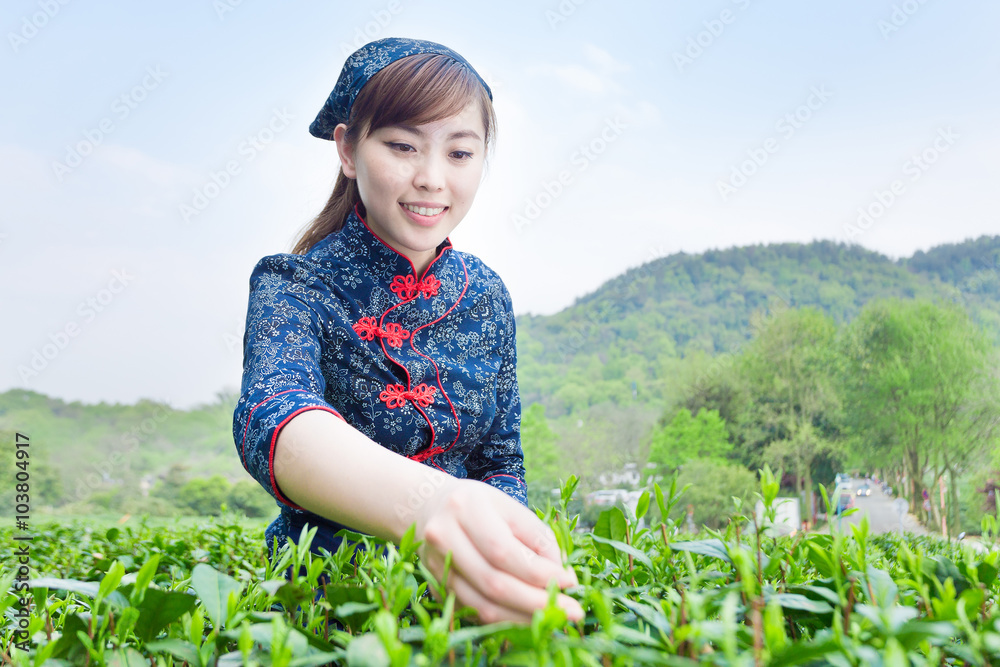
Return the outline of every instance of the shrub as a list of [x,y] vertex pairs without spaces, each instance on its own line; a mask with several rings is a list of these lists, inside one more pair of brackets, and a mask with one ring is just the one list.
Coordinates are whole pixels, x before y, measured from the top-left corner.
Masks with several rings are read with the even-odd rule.
[[694,512],[693,519],[697,527],[704,526],[715,529],[725,526],[729,516],[733,514],[733,497],[740,498],[747,513],[753,510],[750,502],[756,483],[755,475],[743,467],[737,464],[706,460],[692,460],[682,466],[679,473],[678,484],[682,488],[690,483],[690,488],[685,492],[683,506],[674,507],[673,518],[678,521],[686,516],[687,505],[692,505]]

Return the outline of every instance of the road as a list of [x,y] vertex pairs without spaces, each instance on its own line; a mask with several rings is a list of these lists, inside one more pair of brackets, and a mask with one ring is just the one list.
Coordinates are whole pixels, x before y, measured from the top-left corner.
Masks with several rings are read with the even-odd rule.
[[[870,496],[857,496],[856,491],[858,486],[863,484],[863,480],[853,480],[851,490],[858,511],[840,521],[840,526],[843,531],[850,531],[848,524],[858,524],[863,516],[868,515],[870,534],[876,534],[901,531],[921,535],[931,534],[928,530],[918,522],[917,518],[911,513],[906,513],[901,520],[896,504],[897,498],[893,496],[886,496],[877,485],[870,485],[872,491]],[[967,536],[963,542],[982,554],[990,550],[975,537]]]
[[[863,484],[863,480],[852,480],[851,493],[858,511],[853,514],[842,519],[840,523],[843,530],[849,530],[847,524],[858,524],[863,516],[867,515],[871,534],[877,534],[891,532],[900,532],[902,526],[902,531],[917,534],[929,534],[927,530],[920,524],[912,513],[908,513],[903,517],[901,525],[900,515],[894,503],[898,500],[895,496],[885,496],[878,485],[870,484],[871,496],[856,496],[856,490],[859,485]],[[832,497],[831,502],[836,502]]]

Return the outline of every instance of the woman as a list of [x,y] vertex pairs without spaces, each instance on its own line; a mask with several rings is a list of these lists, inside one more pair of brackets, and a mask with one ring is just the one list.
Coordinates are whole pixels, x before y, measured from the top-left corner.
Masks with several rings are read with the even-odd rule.
[[[311,548],[337,549],[336,531],[345,527],[397,542],[413,523],[423,559],[435,576],[442,576],[446,553],[453,557],[448,583],[460,603],[473,607],[483,622],[526,621],[547,602],[546,585],[554,578],[561,588],[577,584],[573,570],[563,567],[553,534],[526,506],[523,460],[520,446],[514,322],[509,294],[499,277],[475,256],[454,250],[448,236],[471,207],[495,131],[491,90],[458,53],[430,41],[390,38],[368,44],[349,57],[330,96],[309,130],[314,136],[335,141],[342,166],[331,198],[291,253],[264,257],[253,270],[247,320],[242,394],[234,415],[234,438],[244,466],[278,501],[282,512],[265,533],[269,545],[297,537],[304,525],[320,527]],[[560,593],[559,603],[574,621],[584,616],[578,602]]]

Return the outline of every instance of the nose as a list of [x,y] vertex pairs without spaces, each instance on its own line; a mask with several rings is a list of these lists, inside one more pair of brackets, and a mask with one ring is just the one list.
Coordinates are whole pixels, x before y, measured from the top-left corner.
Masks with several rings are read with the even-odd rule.
[[418,189],[430,192],[438,192],[444,190],[445,180],[445,166],[440,158],[430,155],[428,155],[418,162],[414,176],[414,186]]

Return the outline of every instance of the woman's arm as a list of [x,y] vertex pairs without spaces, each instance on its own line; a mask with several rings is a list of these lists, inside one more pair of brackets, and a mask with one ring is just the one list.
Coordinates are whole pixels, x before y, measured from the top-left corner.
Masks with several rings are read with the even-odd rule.
[[[370,534],[398,543],[411,524],[416,524],[416,539],[424,541],[420,554],[435,577],[442,577],[446,552],[452,551],[452,569],[447,582],[461,603],[475,608],[481,620],[488,623],[504,620],[530,621],[531,613],[547,604],[546,584],[555,578],[561,588],[577,584],[573,570],[563,567],[554,534],[532,512],[497,489],[477,481],[459,479],[385,449],[332,413],[311,409],[295,416],[279,431],[274,456],[273,474],[282,494],[302,508]],[[583,611],[577,602],[561,593],[559,603],[573,621],[582,619]]]

